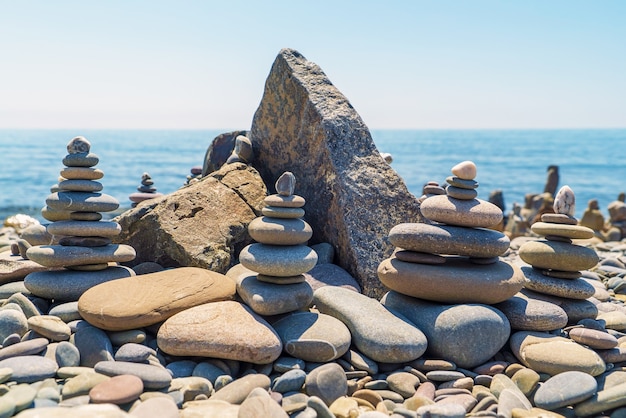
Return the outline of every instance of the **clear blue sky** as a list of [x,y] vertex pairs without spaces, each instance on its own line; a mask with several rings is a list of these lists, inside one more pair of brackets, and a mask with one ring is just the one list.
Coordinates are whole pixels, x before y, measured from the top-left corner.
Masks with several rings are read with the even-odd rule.
[[521,1],[448,0],[374,1],[300,1],[92,0],[0,0],[0,128],[131,128],[248,129],[263,93],[264,83],[276,55],[283,46],[293,48],[322,67],[336,87],[345,94],[370,128],[597,128],[626,127],[626,1],[527,0]]

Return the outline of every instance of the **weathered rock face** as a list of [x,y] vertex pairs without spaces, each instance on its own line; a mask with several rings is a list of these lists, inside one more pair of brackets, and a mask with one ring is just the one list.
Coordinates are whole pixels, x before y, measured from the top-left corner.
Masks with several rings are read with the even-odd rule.
[[232,132],[223,133],[214,138],[211,144],[208,148],[205,154],[202,172],[202,177],[204,177],[215,171],[219,170],[231,154],[235,145],[235,139],[240,135],[246,135],[248,131],[234,131]]
[[132,265],[148,261],[156,262],[166,267],[176,267],[181,266],[200,267],[223,273],[232,266],[242,248],[251,242],[246,227],[255,217],[259,216],[267,190],[257,171],[253,168],[241,163],[233,163],[225,166],[196,183],[163,197],[143,202],[116,218],[122,229],[117,241],[133,246],[138,254]]
[[347,99],[330,81],[319,66],[307,60],[295,50],[283,49],[277,56],[266,82],[264,95],[254,117],[250,134],[256,157],[254,164],[267,184],[273,184],[284,171],[292,171],[298,178],[296,192],[307,200],[305,220],[312,226],[314,234],[311,242],[329,242],[336,248],[339,265],[350,272],[360,283],[365,294],[374,297],[381,297],[385,290],[377,278],[376,272],[379,262],[390,255],[394,249],[387,239],[388,230],[400,222],[419,222],[419,205],[415,197],[409,193],[404,182],[383,159],[373,143],[369,130]]

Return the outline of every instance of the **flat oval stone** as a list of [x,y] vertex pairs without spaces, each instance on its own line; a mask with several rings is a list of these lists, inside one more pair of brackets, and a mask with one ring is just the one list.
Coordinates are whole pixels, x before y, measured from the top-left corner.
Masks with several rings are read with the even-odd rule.
[[425,199],[421,204],[421,211],[424,216],[430,220],[450,225],[473,227],[483,227],[488,228],[497,225],[502,221],[503,217],[502,211],[495,205],[489,202],[480,199],[466,200],[455,199],[446,195],[437,195]]
[[28,325],[30,329],[47,338],[53,341],[61,341],[68,340],[71,334],[71,330],[69,326],[58,317],[50,315],[40,315],[36,316],[33,316],[28,319]]
[[113,197],[103,193],[81,192],[60,191],[49,195],[46,200],[46,205],[51,208],[56,210],[75,211],[102,212],[108,212],[116,210],[119,206],[119,202]]
[[447,187],[446,191],[447,195],[453,198],[463,200],[471,200],[477,198],[478,192],[474,189],[469,189],[456,187],[451,185]]
[[594,249],[571,244],[553,241],[526,241],[519,249],[519,257],[524,261],[534,267],[566,271],[577,271],[586,270],[595,266],[599,262],[599,257]]
[[272,391],[275,392],[283,393],[295,391],[299,391],[302,387],[304,385],[307,374],[304,370],[297,369],[293,369],[284,373],[276,378],[272,384]]
[[398,363],[414,360],[426,352],[427,341],[425,336],[420,330],[394,315],[377,300],[341,287],[324,286],[316,290],[314,294],[314,302],[320,312],[335,317],[346,325],[352,334],[352,340],[356,347],[365,355],[375,361]]
[[110,403],[120,405],[131,402],[139,398],[144,388],[143,381],[138,377],[134,375],[117,375],[95,386],[89,391],[89,395],[91,403]]
[[303,245],[283,246],[254,243],[249,245],[242,250],[239,255],[240,264],[249,269],[265,275],[282,277],[295,276],[306,272],[312,269],[315,265],[317,261],[317,253],[312,249]]
[[97,180],[103,178],[104,174],[102,170],[89,167],[66,167],[60,171],[60,176],[66,179],[91,180]]
[[11,345],[6,346],[0,349],[0,360],[12,357],[31,355],[34,355],[40,353],[45,350],[49,342],[46,338],[35,338],[31,340],[21,341]]
[[94,212],[70,212],[69,216],[71,220],[88,221],[98,221],[102,219],[102,215],[100,213]]
[[117,361],[101,361],[94,366],[94,370],[98,373],[113,377],[114,376],[125,375],[129,374],[140,378],[143,384],[146,389],[161,389],[169,386],[172,378],[168,371],[162,367],[149,364],[145,364]]
[[303,277],[301,283],[283,284],[277,284],[258,281],[255,276],[248,276],[246,277],[241,277],[237,284],[237,292],[243,301],[255,312],[261,315],[276,315],[304,309],[309,307],[313,298],[313,290],[309,284],[305,282]]
[[300,196],[296,195],[285,196],[277,194],[270,195],[264,198],[264,203],[268,206],[280,207],[293,208],[299,208],[304,206],[306,202],[304,198]]
[[498,256],[508,250],[511,241],[506,235],[494,230],[469,228],[446,225],[434,225],[423,223],[404,223],[394,226],[389,233],[389,241],[395,246],[407,250],[418,252],[441,254],[448,254],[486,258]]
[[157,353],[154,349],[142,344],[132,343],[127,343],[119,347],[115,354],[115,361],[127,361],[132,362],[141,363],[148,360],[151,355],[156,357]]
[[542,222],[536,222],[531,225],[531,230],[535,233],[542,236],[553,235],[565,237],[572,239],[585,239],[592,238],[595,232],[591,229],[583,226],[577,225],[558,224]]
[[577,343],[572,340],[546,333],[531,331],[520,331],[513,334],[510,339],[510,348],[514,355],[526,366],[531,368],[539,373],[554,375],[568,371],[580,371],[595,376],[599,375],[605,371],[606,365],[596,352]]
[[595,394],[597,390],[597,383],[595,378],[589,374],[578,371],[566,371],[550,378],[543,383],[537,390],[534,395],[534,402],[537,407],[549,410],[553,410],[563,407],[576,404],[589,398]]
[[565,279],[546,276],[538,272],[534,268],[523,266],[522,270],[526,278],[524,287],[536,292],[564,298],[585,300],[594,295],[595,289],[592,285],[582,279]]
[[569,337],[578,343],[583,344],[595,349],[610,349],[618,346],[618,342],[617,338],[607,332],[593,329],[580,327],[581,328],[573,328],[568,331]]
[[475,163],[469,160],[458,163],[452,167],[451,172],[456,176],[463,179],[471,180],[475,178],[477,173],[477,169]]
[[248,231],[251,237],[256,241],[264,244],[277,245],[296,245],[306,243],[311,237],[313,232],[309,224],[301,219],[292,219],[274,218],[263,216],[254,219],[248,226]]
[[169,354],[180,356],[201,356],[244,361],[259,364],[266,364],[275,360],[280,356],[283,347],[279,337],[273,329],[265,320],[243,304],[233,301],[222,301],[209,303],[190,308],[176,314],[165,321],[158,331],[157,342],[160,349]]
[[107,246],[97,247],[76,247],[57,245],[37,246],[29,248],[27,255],[31,260],[47,267],[60,267],[77,266],[89,264],[96,264],[112,262],[125,262],[132,261],[136,255],[134,248],[128,245],[122,244],[112,244]]
[[378,267],[378,277],[385,286],[400,293],[418,298],[446,303],[482,303],[491,304],[501,302],[511,297],[523,288],[525,279],[523,273],[517,266],[501,261],[492,264],[482,265],[474,264],[466,259],[458,257],[448,257],[444,265],[435,265],[408,263],[392,258],[384,260]]
[[326,405],[331,405],[336,399],[347,395],[348,389],[346,376],[341,366],[336,363],[327,363],[316,368],[309,372],[306,378],[305,387],[306,393],[310,396],[315,396],[323,400]]
[[446,193],[450,186],[458,189],[473,190],[477,188],[479,184],[475,180],[463,179],[457,176],[450,176],[446,178],[446,182],[450,185],[446,189]]
[[574,407],[574,412],[576,416],[589,416],[598,414],[603,411],[607,411],[626,405],[626,382],[613,387],[600,391],[588,399],[578,404]]
[[428,347],[427,352],[433,358],[442,358],[455,363],[458,367],[472,368],[485,363],[506,344],[510,333],[510,325],[505,315],[493,307],[479,304],[453,305],[445,305],[433,303],[403,295],[396,292],[388,292],[381,300],[382,304],[390,310],[401,314],[423,331],[428,340]]
[[255,374],[249,374],[241,377],[233,381],[221,389],[217,391],[211,396],[211,400],[225,401],[231,404],[241,404],[255,388],[269,389],[271,381],[269,377],[260,373]]
[[518,293],[512,297],[493,306],[500,310],[508,319],[512,328],[516,330],[550,331],[559,329],[566,326],[568,322],[568,317],[566,313],[562,308],[555,304],[545,301],[529,298],[522,294]]
[[7,358],[3,360],[0,360],[0,369],[5,368],[9,368],[14,370],[10,380],[20,383],[31,383],[54,377],[58,368],[58,367],[55,361],[42,356],[34,355],[26,355]]
[[88,272],[65,270],[38,272],[29,274],[24,280],[24,284],[31,293],[37,296],[47,299],[52,299],[58,301],[77,301],[82,294],[90,288],[105,282],[128,277],[135,274],[130,268],[119,266],[114,266],[100,271]]
[[63,164],[68,167],[92,167],[98,164],[99,158],[96,154],[88,152],[81,152],[79,153],[71,153],[65,156],[62,161]]
[[90,192],[97,192],[102,191],[103,187],[102,183],[95,181],[91,180],[79,179],[73,179],[69,180],[66,180],[59,182],[58,186],[60,190],[67,191]]
[[117,222],[105,221],[82,221],[69,220],[53,222],[46,227],[49,234],[56,235],[74,236],[85,237],[93,236],[110,237],[118,236],[121,232],[121,227]]
[[54,353],[56,361],[60,368],[65,367],[75,367],[80,366],[80,353],[78,349],[75,345],[71,343],[66,341],[61,341],[58,345]]
[[409,262],[413,263],[430,264],[441,264],[445,263],[446,259],[445,257],[435,254],[405,250],[398,250],[393,253],[393,256],[401,261]]
[[546,213],[541,215],[541,221],[547,223],[557,224],[572,225],[578,225],[578,220],[572,216],[567,215],[563,214],[551,213]]
[[273,206],[267,206],[262,208],[262,214],[269,217],[276,218],[291,219],[304,217],[305,213],[304,209],[300,208],[277,207]]
[[342,356],[348,351],[351,341],[351,333],[345,324],[332,316],[321,313],[307,312],[296,312],[279,320],[272,325],[282,342],[285,352],[296,358],[311,362],[330,362]]
[[181,311],[201,304],[234,298],[235,292],[235,282],[222,274],[198,267],[182,267],[108,282],[91,288],[80,297],[78,307],[81,316],[90,323],[100,328],[111,331],[129,330],[159,323]]
[[132,413],[132,417],[145,418],[157,417],[162,418],[177,418],[180,416],[178,408],[175,402],[169,396],[158,396],[156,397],[150,398],[133,407]]
[[95,247],[108,245],[112,243],[110,238],[94,236],[82,236],[84,237],[76,236],[65,236],[59,240],[59,245],[66,246],[74,246]]

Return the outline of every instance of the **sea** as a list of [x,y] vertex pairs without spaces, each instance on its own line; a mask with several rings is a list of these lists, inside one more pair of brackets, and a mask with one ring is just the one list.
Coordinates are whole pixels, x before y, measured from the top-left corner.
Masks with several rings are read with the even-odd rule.
[[[526,194],[543,192],[549,166],[556,165],[559,169],[559,186],[568,185],[576,195],[576,216],[580,218],[590,199],[597,199],[603,213],[608,217],[607,205],[626,189],[626,129],[599,130],[371,130],[372,137],[379,151],[392,155],[391,166],[403,179],[412,195],[420,197],[424,183],[433,181],[444,184],[452,166],[468,159],[477,165],[478,197],[488,201],[491,191],[502,190],[506,212],[511,212],[514,202],[523,205]],[[193,166],[202,166],[206,150],[221,130],[0,130],[0,220],[19,213],[30,215],[44,223],[40,213],[51,188],[57,182],[68,142],[77,135],[84,135],[92,144],[91,151],[101,159],[98,167],[106,174],[101,181],[104,186],[103,192],[116,198],[120,203],[120,211],[130,207],[129,195],[137,190],[144,171],[150,174],[158,191],[165,194],[174,192],[185,184]]]

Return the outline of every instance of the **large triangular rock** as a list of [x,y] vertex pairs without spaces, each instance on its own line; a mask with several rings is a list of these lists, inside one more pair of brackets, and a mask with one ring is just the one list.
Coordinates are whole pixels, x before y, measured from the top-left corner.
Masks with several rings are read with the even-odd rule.
[[254,163],[267,185],[273,184],[284,171],[292,171],[297,178],[296,192],[307,200],[305,220],[310,223],[314,232],[312,242],[331,242],[337,251],[338,263],[356,277],[366,295],[374,297],[382,296],[384,289],[376,274],[378,263],[392,253],[393,247],[387,240],[388,231],[399,222],[419,222],[418,201],[408,191],[404,182],[382,158],[373,141],[367,127],[347,99],[330,81],[319,66],[307,60],[295,50],[283,48],[278,55],[267,78],[263,97],[254,117],[250,134],[257,158]]
[[148,261],[156,262],[166,267],[188,266],[206,268],[224,274],[235,262],[241,249],[252,241],[247,232],[247,226],[255,217],[259,216],[267,190],[258,172],[253,168],[241,163],[234,163],[226,165],[195,183],[168,195],[142,202],[136,207],[120,215],[116,220],[122,228],[122,232],[117,241],[132,245],[136,250],[137,255],[132,265]]

